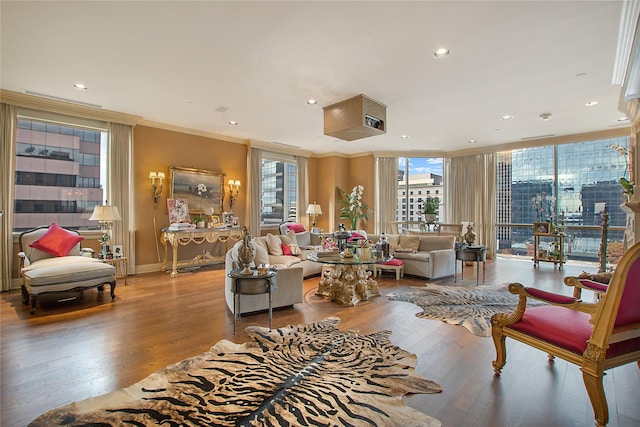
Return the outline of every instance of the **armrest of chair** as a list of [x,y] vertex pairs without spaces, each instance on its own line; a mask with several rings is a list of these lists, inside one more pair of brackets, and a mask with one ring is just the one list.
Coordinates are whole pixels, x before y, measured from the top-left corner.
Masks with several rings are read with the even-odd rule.
[[585,278],[581,278],[573,276],[566,276],[564,280],[565,285],[574,287],[573,297],[580,298],[582,289],[590,290],[594,292],[598,295],[606,292],[608,288],[607,284],[599,282],[589,279]]
[[21,270],[26,267],[28,267],[31,263],[25,252],[21,252],[23,251],[17,253],[20,258],[20,262],[19,269]]

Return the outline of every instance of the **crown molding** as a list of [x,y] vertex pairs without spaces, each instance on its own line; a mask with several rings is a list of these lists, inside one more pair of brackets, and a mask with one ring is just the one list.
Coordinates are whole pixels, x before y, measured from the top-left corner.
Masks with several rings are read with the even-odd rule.
[[244,145],[248,145],[247,139],[238,138],[220,134],[192,129],[169,124],[142,119],[137,124],[141,126],[145,126],[170,131],[214,139]]
[[249,139],[247,145],[247,146],[261,149],[272,152],[297,156],[307,157],[311,157],[312,153],[308,150],[303,149],[299,147],[290,145],[272,142],[267,142],[253,139]]
[[67,102],[23,93],[0,89],[0,100],[1,102],[21,107],[52,112],[65,115],[108,122],[118,123],[135,126],[143,117],[127,114],[81,104],[77,104],[72,101]]

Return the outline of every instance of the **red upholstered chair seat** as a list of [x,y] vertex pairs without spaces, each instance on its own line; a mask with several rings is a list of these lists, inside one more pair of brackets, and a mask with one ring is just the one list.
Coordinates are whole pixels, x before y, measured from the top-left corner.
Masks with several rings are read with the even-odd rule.
[[399,266],[404,265],[404,263],[402,260],[395,258],[391,260],[386,262],[378,263],[382,265]]

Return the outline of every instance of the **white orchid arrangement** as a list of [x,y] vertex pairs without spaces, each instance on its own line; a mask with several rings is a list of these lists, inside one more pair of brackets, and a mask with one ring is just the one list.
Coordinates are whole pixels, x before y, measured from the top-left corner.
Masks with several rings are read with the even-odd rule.
[[634,193],[634,189],[635,183],[631,181],[626,177],[629,167],[629,161],[628,159],[629,153],[627,149],[619,145],[611,145],[608,147],[617,151],[620,155],[624,157],[625,163],[625,170],[623,176],[619,178],[619,183],[622,187],[623,191],[629,199]]
[[351,228],[353,230],[357,229],[359,219],[367,219],[373,210],[362,201],[364,190],[364,185],[355,185],[350,193],[347,193],[337,186],[337,191],[340,193],[342,206],[340,210],[340,218],[350,220]]

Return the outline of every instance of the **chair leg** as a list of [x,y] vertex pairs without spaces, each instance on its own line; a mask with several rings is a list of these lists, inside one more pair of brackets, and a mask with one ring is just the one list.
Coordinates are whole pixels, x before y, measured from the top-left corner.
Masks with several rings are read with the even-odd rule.
[[492,336],[494,344],[496,351],[496,360],[492,364],[494,368],[494,374],[498,377],[500,374],[502,369],[506,363],[506,344],[505,346],[506,337],[502,333],[502,327],[496,325],[492,325]]
[[110,293],[112,300],[116,298],[115,294],[116,280],[114,280],[114,281],[110,283]]
[[583,370],[583,381],[584,383],[593,408],[595,419],[595,425],[598,427],[604,427],[607,425],[609,417],[607,403],[603,385],[603,373],[601,372],[597,375],[593,375],[588,373]]
[[37,295],[35,294],[30,294],[30,306],[31,304],[30,314],[35,314],[37,301]]

